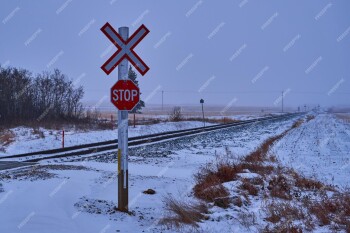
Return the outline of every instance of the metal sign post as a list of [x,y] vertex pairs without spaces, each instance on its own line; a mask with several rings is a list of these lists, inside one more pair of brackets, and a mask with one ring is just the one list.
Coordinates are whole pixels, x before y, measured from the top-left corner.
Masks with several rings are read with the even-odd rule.
[[202,110],[203,122],[205,128],[205,122],[204,113],[204,109],[203,104],[204,106],[204,100],[202,99],[201,98],[200,102],[202,106]]
[[[118,172],[118,210],[126,212],[128,211],[128,152],[128,111],[122,110],[118,110],[118,165],[121,164],[120,169]],[[118,80],[128,80],[128,59],[123,59],[120,63],[118,67]],[[127,41],[129,37],[129,27],[120,27],[118,31],[123,40]]]
[[143,25],[140,26],[133,35],[129,38],[129,27],[119,27],[118,34],[108,22],[101,28],[101,30],[118,49],[102,66],[101,68],[108,76],[118,65],[118,82],[111,88],[111,101],[118,109],[118,179],[118,209],[124,212],[128,212],[128,111],[132,110],[137,104],[139,101],[140,90],[131,80],[128,80],[128,62],[130,61],[141,74],[143,75],[150,69],[133,50],[136,46],[150,31]]

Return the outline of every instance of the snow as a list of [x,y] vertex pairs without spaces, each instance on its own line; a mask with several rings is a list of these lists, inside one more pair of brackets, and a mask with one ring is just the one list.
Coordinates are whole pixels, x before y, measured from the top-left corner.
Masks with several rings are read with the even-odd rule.
[[[194,183],[193,176],[203,164],[216,161],[220,156],[234,160],[252,151],[266,139],[279,134],[290,128],[297,118],[287,120],[242,126],[184,138],[138,147],[130,148],[129,169],[129,200],[131,215],[125,213],[115,212],[108,214],[112,207],[117,205],[117,183],[116,174],[117,166],[111,152],[102,154],[84,161],[74,159],[69,162],[60,163],[52,161],[41,162],[38,167],[48,165],[67,165],[82,166],[87,169],[50,169],[46,171],[56,175],[49,179],[39,179],[31,181],[27,178],[20,179],[6,179],[2,181],[4,192],[0,192],[0,232],[24,232],[28,233],[47,232],[84,232],[88,233],[99,232],[176,232],[177,230],[158,225],[158,220],[163,217],[165,212],[163,200],[169,194],[179,200],[195,200],[192,191]],[[345,165],[349,154],[349,126],[332,115],[320,114],[314,119],[292,130],[273,147],[273,151],[283,164],[294,167],[309,175],[314,175],[311,167],[319,167],[319,178],[326,177],[330,172],[334,177],[334,183],[345,185],[349,175],[348,166],[341,170],[336,166]],[[250,197],[250,205],[225,209],[214,206],[210,208],[210,219],[199,224],[198,232],[256,232],[266,225],[261,212],[265,201],[260,197]],[[237,195],[236,189],[241,181],[233,181],[222,184],[229,189],[232,196]],[[258,174],[247,172],[238,174],[243,178],[249,179],[258,177]],[[6,174],[20,171],[24,174],[28,174],[27,167],[0,172]],[[154,189],[157,194],[147,195],[142,192],[150,188]],[[328,228],[317,228],[317,232],[327,232]],[[322,147],[317,146],[317,141],[327,140],[327,142],[321,143]],[[246,227],[244,221],[253,223],[251,227]],[[304,167],[299,165],[304,162]]]
[[[42,138],[38,135],[33,133],[33,129],[25,127],[18,127],[16,128],[10,129],[15,135],[15,141],[9,145],[4,147],[5,152],[0,151],[0,157],[10,155],[25,153],[57,148],[61,148],[62,144],[62,130],[51,130],[40,128],[39,130],[43,133],[44,137]],[[111,130],[82,131],[78,131],[73,129],[65,130],[65,147],[110,140],[117,139],[118,137],[117,129]],[[150,125],[138,125],[134,128],[133,126],[129,126],[129,137],[139,136],[144,135],[170,131],[194,128],[203,126],[203,123],[198,121],[183,121],[181,122],[169,122]],[[206,123],[208,126],[214,124]]]
[[[130,210],[135,211],[135,216],[117,212],[111,215],[93,214],[81,211],[75,205],[87,199],[90,206],[94,200],[105,200],[117,206],[117,199],[116,164],[92,161],[62,163],[66,165],[83,165],[91,170],[54,170],[48,171],[58,175],[54,178],[34,181],[22,180],[3,181],[4,192],[0,194],[0,200],[4,199],[0,205],[1,214],[6,210],[7,214],[0,218],[1,232],[56,232],[117,232],[140,232],[144,231],[157,232],[174,232],[156,224],[163,215],[164,211],[163,197],[170,194],[181,199],[191,199],[191,192],[193,185],[193,175],[201,165],[216,159],[216,155],[221,154],[222,145],[217,144],[223,138],[218,138],[222,133],[214,132],[208,136],[195,136],[192,141],[188,137],[184,139],[188,144],[180,149],[172,150],[171,155],[164,157],[149,157],[131,156],[129,166],[129,176],[130,192],[129,196]],[[223,143],[234,148],[243,147],[242,151],[249,151],[254,149],[254,144],[261,142],[268,137],[275,134],[275,129],[281,128],[278,132],[290,126],[293,122],[289,120],[282,125],[277,122],[270,124],[261,124],[268,127],[241,127],[236,130],[229,130],[236,140],[228,140]],[[141,193],[150,187],[156,191],[156,195],[148,195]],[[211,233],[216,225],[215,223],[202,226]],[[147,148],[155,148],[163,143],[147,146]],[[202,139],[208,140],[207,145],[203,145]],[[248,133],[252,141],[245,140]],[[42,166],[49,162],[41,162]],[[225,223],[222,228],[229,227]],[[51,161],[50,164],[58,164]],[[224,135],[229,134],[228,130]]]
[[313,177],[326,183],[344,187],[349,186],[350,182],[350,125],[331,114],[316,114],[316,118],[305,123],[292,131],[279,141],[273,149],[276,155],[283,164],[292,167],[298,171],[310,177]]

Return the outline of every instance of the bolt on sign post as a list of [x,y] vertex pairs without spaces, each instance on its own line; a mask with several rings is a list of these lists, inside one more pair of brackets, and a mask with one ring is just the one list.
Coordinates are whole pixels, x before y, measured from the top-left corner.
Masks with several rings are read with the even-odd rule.
[[120,27],[117,32],[108,22],[100,29],[117,48],[117,51],[102,65],[101,69],[108,75],[118,66],[118,80],[115,85],[111,88],[111,102],[118,108],[118,192],[118,209],[124,212],[128,212],[128,111],[132,110],[138,103],[140,99],[140,90],[132,81],[128,79],[128,61],[143,75],[150,69],[133,50],[137,45],[150,31],[142,24],[129,38],[129,27]]

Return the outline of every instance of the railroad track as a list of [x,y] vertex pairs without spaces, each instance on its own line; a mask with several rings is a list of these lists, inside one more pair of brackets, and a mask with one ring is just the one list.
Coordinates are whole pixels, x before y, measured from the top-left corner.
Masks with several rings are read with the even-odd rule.
[[[38,162],[42,160],[61,158],[84,155],[94,154],[105,151],[116,150],[118,146],[118,140],[110,140],[106,141],[80,145],[63,148],[33,152],[1,157],[0,160],[1,161],[5,159],[11,159],[12,161],[31,162]],[[157,142],[165,140],[172,139],[192,135],[233,127],[255,123],[272,120],[283,119],[298,115],[301,115],[293,113],[294,114],[286,114],[278,116],[274,116],[250,120],[247,120],[233,123],[216,125],[175,131],[171,131],[141,136],[133,137],[129,138],[128,145],[133,146]],[[20,159],[18,160],[12,160],[14,159]]]

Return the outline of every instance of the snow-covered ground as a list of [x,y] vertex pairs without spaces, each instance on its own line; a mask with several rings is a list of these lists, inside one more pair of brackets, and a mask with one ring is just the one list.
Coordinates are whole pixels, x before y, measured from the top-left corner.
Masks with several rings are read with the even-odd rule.
[[350,185],[350,124],[331,114],[319,114],[312,120],[303,124],[298,128],[292,131],[279,141],[273,149],[276,155],[283,164],[290,166],[308,176],[312,176],[329,184],[333,184],[343,187]]
[[[49,130],[41,128],[38,130],[42,132],[43,137],[34,133],[32,128],[22,127],[18,127],[10,130],[15,136],[13,142],[6,146],[3,146],[0,152],[0,157],[2,156],[25,153],[49,149],[60,148],[62,145],[62,130]],[[118,135],[117,130],[80,131],[70,129],[65,131],[65,147],[71,146],[117,139]],[[180,122],[169,122],[150,125],[137,125],[134,129],[133,125],[129,127],[129,137],[145,135],[169,131],[194,128],[203,126],[203,122],[193,121],[184,121]],[[207,126],[214,124],[207,123]]]
[[[113,211],[113,207],[117,205],[117,187],[116,172],[117,166],[114,159],[108,153],[86,161],[80,161],[61,163],[50,162],[50,167],[45,167],[48,162],[43,162],[33,170],[32,168],[22,168],[11,171],[1,172],[4,192],[0,193],[0,232],[7,232],[127,232],[174,232],[174,229],[167,229],[157,224],[164,213],[164,197],[170,194],[181,200],[192,199],[193,175],[201,165],[214,160],[220,155],[224,155],[229,151],[233,152],[230,156],[241,156],[251,151],[266,139],[274,135],[280,134],[291,126],[295,119],[283,121],[265,122],[246,126],[242,126],[209,133],[140,147],[130,148],[129,179],[129,204],[132,215]],[[235,230],[245,231],[245,228],[226,216],[225,210],[220,210],[212,219],[200,224],[200,229],[204,232],[227,232]],[[150,188],[156,191],[156,195],[148,195],[141,192]],[[71,164],[78,167],[66,167]]]
[[[193,174],[197,172],[200,166],[216,160],[219,156],[240,157],[246,155],[268,138],[280,134],[291,127],[298,117],[289,120],[258,123],[247,126],[242,126],[184,138],[130,148],[129,177],[129,206],[132,214],[118,213],[113,209],[117,204],[117,181],[116,173],[117,167],[114,153],[106,153],[84,160],[75,159],[61,163],[51,160],[34,167],[16,169],[0,172],[0,226],[0,232],[25,232],[29,233],[46,232],[99,232],[103,233],[114,232],[176,232],[177,230],[158,225],[158,220],[164,216],[164,197],[171,195],[181,201],[193,201]],[[349,125],[331,114],[318,114],[315,118],[288,132],[273,148],[271,152],[276,155],[282,164],[293,167],[309,176],[315,176],[320,179],[341,186],[346,185],[349,178]],[[259,196],[249,196],[250,204],[239,208],[234,206],[227,209],[223,209],[215,206],[210,208],[210,219],[199,224],[198,232],[256,232],[266,225],[263,203],[267,201]],[[239,181],[233,181],[223,184],[234,194]],[[142,192],[150,188],[157,192],[153,195],[147,195]],[[316,226],[317,232],[329,232],[328,228]],[[252,223],[252,227],[246,228],[244,221]],[[241,173],[245,176],[258,174]],[[194,230],[188,227],[185,232]]]

